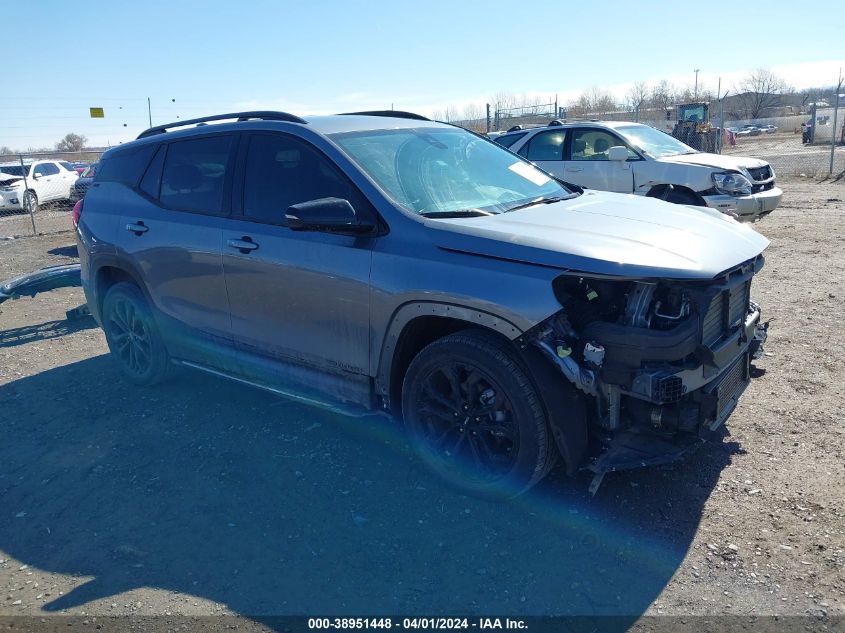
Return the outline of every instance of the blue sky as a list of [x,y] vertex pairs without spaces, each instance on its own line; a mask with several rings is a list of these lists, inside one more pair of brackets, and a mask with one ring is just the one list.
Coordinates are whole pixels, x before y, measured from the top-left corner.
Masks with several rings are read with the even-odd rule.
[[[771,67],[796,86],[834,83],[839,65],[845,66],[845,2],[825,1],[806,7],[772,0],[755,9],[726,2],[707,2],[702,10],[683,10],[677,2],[610,2],[521,4],[510,1],[341,2],[322,0],[303,2],[162,1],[126,2],[44,0],[3,2],[5,89],[0,99],[0,144],[19,148],[52,144],[70,130],[84,134],[94,143],[115,143],[131,139],[147,125],[147,96],[151,98],[154,123],[237,109],[260,108],[286,109],[301,114],[390,107],[430,113],[449,105],[482,104],[497,92],[559,96],[562,103],[592,85],[622,93],[630,82],[670,79],[678,83],[693,83],[693,68],[701,68],[700,82],[714,86],[719,75],[728,89],[748,68]],[[104,106],[106,119],[88,119],[88,106]],[[7,28],[28,23],[32,28]]]

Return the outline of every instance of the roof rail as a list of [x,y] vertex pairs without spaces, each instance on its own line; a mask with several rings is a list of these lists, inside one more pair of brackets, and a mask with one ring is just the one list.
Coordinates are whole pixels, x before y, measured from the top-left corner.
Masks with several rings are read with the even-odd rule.
[[213,121],[232,119],[239,121],[246,121],[252,119],[275,121],[283,121],[297,123],[308,123],[304,119],[288,113],[275,111],[249,111],[216,115],[181,121],[174,122],[149,128],[137,136],[137,139],[145,138],[151,136],[167,132],[171,128],[202,124]]
[[404,111],[394,110],[381,110],[377,111],[366,111],[341,113],[341,115],[349,115],[372,116],[388,117],[410,119],[426,121],[430,121],[430,119],[418,114]]
[[555,119],[551,121],[548,124],[549,127],[556,126],[560,126],[565,124],[567,122],[564,120],[559,119]]

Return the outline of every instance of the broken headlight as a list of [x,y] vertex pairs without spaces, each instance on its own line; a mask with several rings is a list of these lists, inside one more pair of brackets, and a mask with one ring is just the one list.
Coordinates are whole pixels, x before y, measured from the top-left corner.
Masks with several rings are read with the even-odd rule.
[[752,192],[752,183],[744,176],[737,172],[719,172],[711,175],[716,190],[721,193],[735,196],[740,195],[750,195]]

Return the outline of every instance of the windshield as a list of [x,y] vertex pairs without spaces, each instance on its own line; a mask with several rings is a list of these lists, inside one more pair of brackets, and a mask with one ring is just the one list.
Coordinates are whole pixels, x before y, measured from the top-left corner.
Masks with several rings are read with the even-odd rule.
[[24,170],[22,166],[18,165],[0,165],[0,173],[21,177],[24,176]]
[[638,125],[634,126],[625,126],[616,128],[617,132],[623,135],[629,142],[653,157],[658,158],[683,154],[698,153],[693,148],[683,143],[666,133],[646,125]]
[[370,130],[330,135],[370,177],[398,204],[410,211],[424,215],[473,214],[477,215],[505,212],[533,201],[550,201],[574,195],[548,175],[493,143],[458,128],[416,128],[388,130]]

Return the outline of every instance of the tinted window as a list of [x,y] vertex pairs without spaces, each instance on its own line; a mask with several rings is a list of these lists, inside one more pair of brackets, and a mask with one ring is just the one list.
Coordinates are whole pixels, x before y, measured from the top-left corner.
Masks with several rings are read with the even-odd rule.
[[494,138],[493,140],[500,145],[506,148],[511,147],[515,142],[524,137],[528,133],[521,133],[519,134],[514,134],[506,135]]
[[25,169],[19,165],[0,165],[0,174],[6,175],[17,176],[21,177],[25,175]]
[[108,153],[100,160],[100,166],[95,177],[97,181],[108,181],[119,182],[133,187],[137,184],[148,164],[157,146],[153,144],[145,144]]
[[167,148],[161,180],[159,199],[164,205],[174,209],[192,211],[220,212],[223,207],[223,188],[232,140],[232,136],[214,136],[170,143]]
[[67,170],[70,171],[76,171],[74,165],[68,162],[62,161],[61,160],[59,164]]
[[575,161],[594,160],[608,160],[608,151],[611,146],[623,146],[628,147],[629,157],[634,159],[638,158],[637,154],[623,141],[618,137],[604,130],[590,128],[574,130],[571,145],[571,160]]
[[525,156],[529,161],[556,161],[563,160],[563,148],[566,136],[566,130],[542,131],[531,138],[525,147],[520,150],[520,154]]
[[151,197],[157,199],[159,195],[162,169],[164,161],[165,150],[165,146],[161,145],[158,149],[153,159],[147,169],[139,185],[139,189]]
[[250,141],[245,168],[243,207],[245,216],[284,225],[286,211],[291,205],[321,198],[332,197],[349,200],[354,208],[361,213],[364,204],[363,197],[326,157],[313,147],[292,137],[279,135],[255,135]]
[[59,167],[54,163],[43,163],[36,166],[34,170],[34,175],[41,176],[48,176],[58,174],[60,171]]

